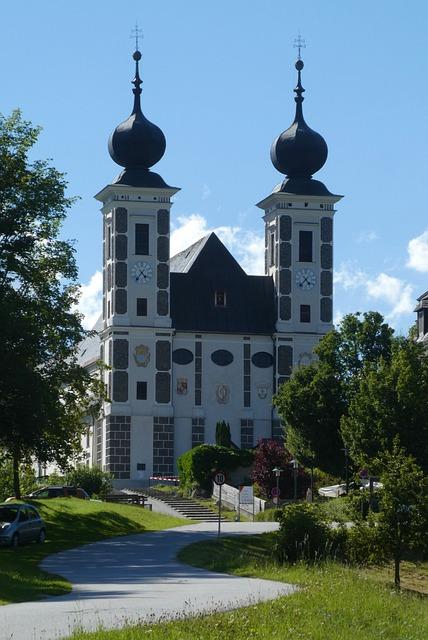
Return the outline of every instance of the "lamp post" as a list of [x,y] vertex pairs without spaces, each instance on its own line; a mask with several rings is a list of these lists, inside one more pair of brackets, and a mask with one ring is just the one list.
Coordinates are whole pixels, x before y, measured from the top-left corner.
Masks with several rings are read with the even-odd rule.
[[348,495],[349,491],[349,454],[348,449],[349,448],[345,447],[341,450],[343,450],[345,458],[345,477],[346,495]]
[[276,477],[276,493],[275,500],[277,507],[279,504],[279,498],[280,494],[279,487],[279,479],[282,472],[282,468],[276,467],[272,470]]
[[298,467],[299,465],[297,460],[293,459],[290,463],[293,467],[293,471],[294,491],[294,501],[297,501],[297,475]]

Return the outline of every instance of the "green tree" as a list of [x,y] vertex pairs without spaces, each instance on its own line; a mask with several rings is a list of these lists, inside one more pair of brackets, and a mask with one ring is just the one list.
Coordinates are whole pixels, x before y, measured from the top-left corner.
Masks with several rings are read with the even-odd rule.
[[427,486],[422,469],[417,465],[413,457],[406,454],[405,450],[400,448],[398,436],[394,441],[391,451],[386,451],[377,462],[383,485],[381,494],[380,509],[378,524],[380,536],[386,548],[392,556],[394,561],[394,581],[396,586],[400,587],[400,566],[404,553],[409,549],[422,549],[424,542],[423,538],[428,523],[426,518]]
[[428,472],[428,360],[424,354],[422,346],[409,339],[400,338],[395,340],[388,360],[381,358],[375,367],[371,362],[365,368],[360,377],[358,389],[350,403],[348,413],[341,421],[341,432],[351,456],[358,464],[370,467],[370,463],[381,451],[390,450],[395,436],[399,436],[401,444],[409,454],[413,455],[424,471]]
[[382,357],[386,362],[390,357],[393,340],[393,329],[386,324],[381,314],[374,311],[362,314],[358,313],[346,315],[337,329],[333,330],[323,337],[315,350],[318,360],[310,366],[295,369],[289,381],[280,387],[274,401],[285,428],[285,441],[287,449],[303,464],[309,467],[318,467],[323,471],[337,475],[344,469],[344,446],[340,429],[341,417],[347,414],[350,401],[358,389],[361,376],[368,363],[378,363]]
[[320,342],[315,350],[320,363],[328,366],[341,383],[344,394],[349,401],[358,387],[358,381],[367,363],[376,364],[382,357],[386,360],[390,358],[394,330],[385,322],[383,317],[380,313],[371,311],[362,314],[358,312],[344,316],[338,328],[328,333]]
[[216,423],[216,428],[215,439],[216,445],[228,448],[232,447],[231,438],[230,425],[223,420]]
[[297,459],[300,463],[309,468],[317,467],[330,474],[339,475],[343,467],[343,445],[339,430],[340,419],[346,409],[346,405],[340,381],[330,367],[318,363],[296,370],[288,383],[282,386],[274,399],[275,405],[285,424],[285,446]]
[[72,200],[65,196],[66,185],[65,176],[44,161],[29,161],[29,155],[39,135],[39,129],[24,121],[18,110],[9,117],[0,116],[0,336],[0,360],[1,364],[0,387],[0,445],[12,462],[15,495],[20,496],[19,466],[34,456],[43,462],[56,461],[62,466],[79,447],[83,415],[91,398],[104,392],[99,380],[94,380],[77,364],[77,346],[87,334],[82,327],[80,316],[73,310],[78,300],[77,271],[72,243],[59,238],[60,228]]

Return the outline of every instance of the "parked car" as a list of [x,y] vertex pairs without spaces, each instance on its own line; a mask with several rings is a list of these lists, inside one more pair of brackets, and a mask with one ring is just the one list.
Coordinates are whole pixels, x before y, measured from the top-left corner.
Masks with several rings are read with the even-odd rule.
[[23,499],[38,499],[62,497],[76,497],[81,499],[90,500],[89,496],[85,490],[80,487],[70,486],[47,486],[36,490],[29,494],[23,497]]
[[8,545],[13,547],[17,547],[22,543],[35,541],[41,544],[46,540],[46,525],[36,508],[32,505],[20,503],[0,503],[0,545]]

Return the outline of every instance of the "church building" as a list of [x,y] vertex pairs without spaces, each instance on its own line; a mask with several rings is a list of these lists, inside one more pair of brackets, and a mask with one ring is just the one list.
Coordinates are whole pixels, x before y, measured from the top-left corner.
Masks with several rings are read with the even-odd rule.
[[140,103],[141,83],[139,71],[140,51],[133,54],[136,68],[133,84],[134,103],[131,115],[113,131],[108,144],[111,157],[124,170],[97,194],[103,218],[103,312],[96,326],[97,335],[84,341],[79,361],[90,369],[100,358],[108,367],[104,374],[111,402],[105,403],[102,416],[87,438],[87,455],[91,463],[113,473],[118,487],[145,484],[152,475],[175,475],[177,457],[200,443],[215,443],[215,424],[221,419],[229,423],[233,442],[240,447],[253,447],[260,438],[280,437],[281,429],[271,400],[279,385],[286,381],[294,368],[311,362],[315,345],[332,327],[333,283],[333,228],[334,206],[342,197],[331,193],[323,183],[311,177],[326,163],[328,150],[324,138],[308,127],[303,116],[302,59],[297,60],[296,112],[293,124],[273,141],[270,160],[283,177],[282,182],[258,202],[265,227],[265,275],[247,275],[214,232],[170,258],[170,212],[178,187],[171,186],[151,168],[162,158],[167,144],[162,130],[143,115]]

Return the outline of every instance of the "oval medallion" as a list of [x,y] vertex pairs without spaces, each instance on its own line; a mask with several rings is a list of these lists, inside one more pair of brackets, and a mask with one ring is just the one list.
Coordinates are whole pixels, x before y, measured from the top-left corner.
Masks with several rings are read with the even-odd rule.
[[273,365],[273,356],[267,352],[260,351],[255,353],[252,357],[252,361],[253,365],[259,368],[267,368]]
[[222,349],[214,351],[211,355],[211,360],[216,364],[220,366],[226,366],[232,363],[234,358],[232,353],[227,350]]

